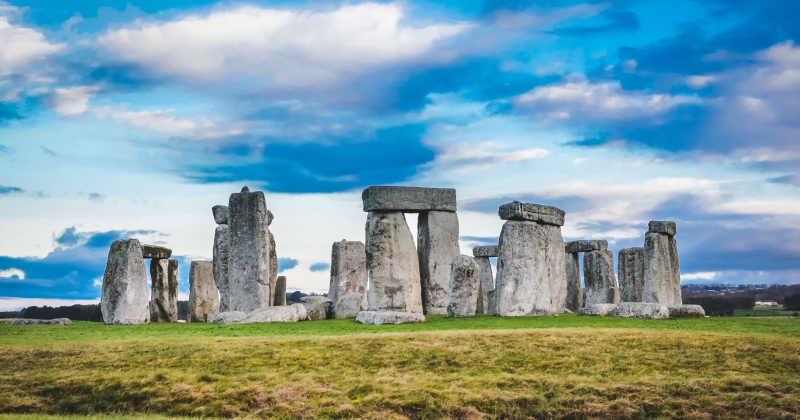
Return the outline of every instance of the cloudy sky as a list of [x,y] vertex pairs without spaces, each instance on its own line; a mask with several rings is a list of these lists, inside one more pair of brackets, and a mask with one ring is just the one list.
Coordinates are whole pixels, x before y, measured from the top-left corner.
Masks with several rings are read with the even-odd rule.
[[558,206],[567,212],[564,239],[607,238],[613,250],[642,244],[648,220],[676,220],[684,282],[800,283],[800,2],[748,0],[601,1],[457,1],[339,2],[299,1],[233,2],[129,0],[23,1],[0,2],[0,309],[97,299],[109,244],[115,239],[133,237],[172,248],[181,262],[181,293],[187,293],[187,267],[192,259],[210,259],[214,229],[211,208],[245,185],[265,192],[282,269],[291,290],[326,291],[331,244],[340,239],[363,240],[365,216],[361,209],[360,190],[369,185],[390,184],[457,188],[462,252],[496,241],[502,224],[496,207],[513,199]]

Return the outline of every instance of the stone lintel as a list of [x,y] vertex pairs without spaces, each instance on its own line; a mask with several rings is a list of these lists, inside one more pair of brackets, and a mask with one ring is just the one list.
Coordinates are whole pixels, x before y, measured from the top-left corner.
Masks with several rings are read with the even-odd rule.
[[605,240],[578,240],[565,243],[565,252],[570,253],[575,253],[588,252],[596,250],[601,250],[608,249],[608,242]]
[[473,257],[498,257],[499,253],[498,245],[493,245],[489,246],[478,246],[473,248]]
[[457,211],[456,190],[448,188],[433,188],[390,186],[372,186],[363,190],[362,194],[363,208],[364,212],[377,211],[392,211],[408,213],[413,213],[431,211],[446,211],[453,212]]
[[565,212],[555,207],[545,205],[529,203],[524,203],[517,201],[501,205],[498,211],[499,217],[504,220],[530,221],[559,226],[564,226]]
[[143,245],[141,246],[143,258],[148,259],[169,259],[172,254],[172,250],[165,247],[153,245]]
[[676,223],[672,221],[649,221],[649,232],[661,233],[666,234],[672,236],[676,236],[677,230]]

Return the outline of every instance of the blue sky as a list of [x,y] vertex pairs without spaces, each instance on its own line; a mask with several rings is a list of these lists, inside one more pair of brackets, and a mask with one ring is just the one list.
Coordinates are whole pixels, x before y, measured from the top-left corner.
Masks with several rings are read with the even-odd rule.
[[0,307],[97,299],[108,246],[113,239],[131,237],[171,247],[181,262],[181,293],[187,293],[186,269],[192,259],[210,259],[215,225],[210,210],[244,185],[265,191],[288,290],[326,291],[331,244],[342,239],[364,240],[360,192],[366,185],[385,184],[452,187],[458,190],[462,253],[475,245],[495,242],[503,222],[496,215],[498,205],[514,199],[559,206],[567,212],[564,239],[606,238],[613,250],[641,245],[648,220],[676,220],[684,282],[800,283],[800,46],[799,3],[792,1],[440,1],[319,2],[109,1],[60,2],[41,0],[0,2]]

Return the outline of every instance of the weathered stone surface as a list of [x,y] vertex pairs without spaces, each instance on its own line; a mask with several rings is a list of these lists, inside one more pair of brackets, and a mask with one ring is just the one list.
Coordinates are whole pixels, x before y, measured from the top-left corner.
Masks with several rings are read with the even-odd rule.
[[213,264],[209,261],[192,261],[191,263],[189,276],[190,292],[189,296],[187,322],[206,322],[219,312],[219,295],[213,280]]
[[366,257],[369,280],[368,305],[370,311],[389,311],[417,313],[422,314],[421,288],[419,264],[413,237],[406,223],[403,213],[397,212],[369,212],[366,225]]
[[425,321],[425,316],[421,313],[415,313],[391,311],[362,311],[357,314],[356,321],[362,324],[374,325],[391,324],[417,323]]
[[529,203],[522,203],[518,201],[513,202],[502,205],[499,208],[498,214],[502,220],[530,221],[559,226],[564,226],[565,211],[552,206]]
[[629,248],[621,249],[618,254],[618,279],[620,291],[620,297],[622,302],[642,302],[642,295],[644,280],[644,248],[640,247]]
[[586,304],[598,304],[607,303],[614,304],[619,303],[620,297],[614,270],[614,262],[612,250],[597,250],[584,253],[584,281],[587,289]]
[[378,211],[411,213],[429,211],[446,211],[453,212],[457,210],[455,189],[438,188],[405,187],[399,186],[372,186],[363,190],[362,194],[363,208],[364,212]]
[[278,258],[276,249],[276,245],[273,233],[269,231],[269,236],[270,258],[269,262],[270,266],[270,293],[269,304],[273,306],[275,299],[275,293],[277,285],[278,269]]
[[286,276],[278,276],[276,283],[275,295],[273,303],[273,306],[286,306]]
[[366,264],[366,252],[364,244],[359,241],[343,241],[333,243],[331,257],[330,279],[328,295],[332,302],[337,302],[343,296],[354,293],[358,293],[362,295],[366,298],[368,279]]
[[307,319],[313,321],[318,320],[333,319],[333,306],[332,301],[328,300],[323,302],[305,302],[301,303],[306,309],[307,315]]
[[478,289],[476,299],[476,314],[484,314],[486,309],[484,305],[482,286],[479,278],[478,285]]
[[473,247],[473,255],[475,258],[482,257],[499,257],[499,249],[498,245],[492,245],[490,246],[481,246]]
[[12,321],[11,325],[71,325],[72,321],[68,318],[58,318],[46,320],[39,319],[17,318]]
[[608,249],[608,242],[605,240],[578,240],[576,241],[572,241],[565,243],[565,252],[570,253],[577,253]]
[[141,245],[142,254],[143,258],[152,259],[169,259],[172,254],[172,250],[168,248],[160,246],[154,245]]
[[669,316],[673,318],[684,317],[705,317],[705,312],[703,307],[699,305],[682,305],[680,306],[668,307],[669,312]]
[[366,296],[365,294],[357,293],[350,293],[344,295],[339,298],[334,307],[334,317],[338,319],[349,318],[354,318],[367,307]]
[[269,227],[271,225],[274,219],[274,217],[273,213],[269,210],[267,210],[267,217],[268,221],[267,222]]
[[429,211],[419,214],[418,221],[417,250],[419,262],[422,291],[423,314],[447,314],[448,294],[451,269],[454,259],[460,254],[459,239],[459,224],[456,212]]
[[308,314],[306,311],[306,307],[302,304],[293,304],[288,306],[268,307],[257,310],[247,315],[247,317],[240,323],[259,323],[282,322],[294,322],[303,321],[308,319]]
[[664,319],[668,318],[670,313],[669,309],[664,305],[653,303],[629,302],[622,302],[615,306],[615,307],[609,314],[610,316],[628,318]]
[[310,296],[305,296],[300,298],[299,301],[301,303],[321,303],[332,302],[328,297],[319,295],[312,295]]
[[215,315],[209,319],[208,323],[223,324],[232,324],[239,323],[245,320],[248,314],[238,311],[230,311],[228,312],[222,312]]
[[671,221],[649,221],[648,231],[650,232],[668,234],[666,235],[672,236],[676,235],[677,231],[677,227],[675,222]]
[[616,304],[591,304],[587,303],[584,308],[579,311],[579,316],[607,316],[615,308]]
[[228,206],[217,205],[212,207],[212,211],[215,222],[219,225],[224,225],[228,224],[229,216],[229,210]]
[[461,254],[457,256],[452,263],[449,279],[449,290],[447,298],[448,303],[446,309],[447,317],[475,317],[477,309],[476,305],[478,297],[480,278],[480,267],[473,257]]
[[103,279],[101,303],[101,310],[105,324],[147,324],[150,318],[149,303],[149,293],[147,285],[147,275],[140,244],[137,239],[116,240],[111,244]]
[[567,280],[567,291],[566,308],[575,313],[579,311],[583,306],[583,293],[579,257],[578,253],[565,252],[565,258],[566,262],[565,269]]
[[229,257],[229,278],[230,310],[240,311],[249,313],[271,305],[270,296],[270,257],[268,223],[268,216],[263,192],[250,192],[248,188],[244,187],[241,193],[235,193],[230,196],[229,207],[230,246]]
[[566,304],[567,286],[563,240],[558,226],[526,221],[509,220],[504,224],[500,237],[495,297],[497,314],[501,316],[519,316],[561,314]]
[[475,257],[475,259],[480,268],[480,283],[481,297],[483,312],[477,312],[480,313],[488,313],[489,307],[488,292],[494,289],[494,281],[491,263],[489,257]]
[[497,314],[496,305],[496,299],[495,295],[496,293],[496,289],[492,289],[487,292],[487,297],[488,305],[489,305],[486,313],[488,314],[495,315]]
[[178,261],[173,259],[168,260],[164,259],[152,259],[150,263],[151,291],[150,312],[150,318],[151,322],[177,322],[178,318],[178,309],[177,304],[178,296]]
[[[213,250],[213,272],[214,280],[220,295],[220,301],[219,312],[228,312],[230,308],[229,273],[229,261],[230,239],[229,226],[226,224],[216,226]],[[227,211],[226,213],[226,222],[227,220]]]
[[668,306],[682,306],[682,299],[680,285],[680,269],[676,238],[666,234],[649,232],[645,235],[644,258],[644,282],[642,292],[642,302],[658,303]]

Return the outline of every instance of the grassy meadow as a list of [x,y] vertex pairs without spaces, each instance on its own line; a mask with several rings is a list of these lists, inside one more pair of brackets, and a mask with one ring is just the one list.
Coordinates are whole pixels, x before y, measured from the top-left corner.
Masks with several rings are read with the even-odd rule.
[[450,319],[431,315],[425,324],[365,326],[348,319],[286,324],[219,325],[203,324],[154,324],[138,326],[110,326],[81,322],[68,326],[15,326],[0,324],[0,413],[2,418],[45,419],[49,415],[112,416],[129,415],[203,417],[312,418],[800,418],[800,319],[724,318],[649,320],[564,316],[550,317]]

